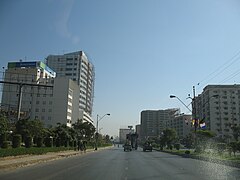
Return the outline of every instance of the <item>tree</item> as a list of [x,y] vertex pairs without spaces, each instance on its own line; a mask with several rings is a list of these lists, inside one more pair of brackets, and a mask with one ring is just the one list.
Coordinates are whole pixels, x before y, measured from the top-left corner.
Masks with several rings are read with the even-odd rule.
[[68,146],[68,144],[71,139],[70,130],[71,128],[69,127],[65,124],[58,123],[57,126],[58,127],[55,127],[53,131],[54,131],[56,140],[57,141],[56,144],[58,146]]
[[39,120],[35,120],[21,119],[23,120],[18,120],[15,126],[16,126],[16,133],[21,134],[23,139],[23,140],[28,136],[32,136],[34,138],[38,137],[42,137],[43,136],[45,131],[44,128],[43,123]]
[[110,136],[108,135],[105,136],[105,141],[106,143],[110,143]]
[[236,142],[230,142],[229,144],[229,148],[230,154],[230,156],[232,151],[234,153],[234,157],[236,152],[237,152],[238,148],[238,143]]
[[9,123],[7,119],[4,115],[0,114],[0,148],[3,144],[3,142],[7,140],[7,133],[9,130]]
[[234,126],[231,128],[233,132],[233,136],[236,141],[238,141],[238,139],[240,135],[240,126]]
[[214,137],[215,137],[215,133],[211,131],[207,130],[200,130],[196,131],[197,142],[196,145],[196,150],[197,152],[201,152],[205,150],[206,148],[206,147],[208,140]]
[[163,135],[161,139],[162,144],[169,146],[167,147],[171,149],[172,145],[172,144],[177,138],[177,134],[175,130],[173,129],[167,129],[169,128],[165,129],[163,132]]
[[7,116],[5,116],[1,114],[0,115],[0,134],[5,134],[9,129],[9,123],[6,117]]
[[194,141],[193,133],[192,135],[191,133],[187,135],[183,140],[183,142],[187,148],[192,148]]
[[85,138],[85,140],[89,140],[93,137],[95,132],[95,128],[91,123],[87,122],[83,122],[82,120],[78,120],[77,122],[73,124],[73,126],[77,133],[79,138],[81,139]]

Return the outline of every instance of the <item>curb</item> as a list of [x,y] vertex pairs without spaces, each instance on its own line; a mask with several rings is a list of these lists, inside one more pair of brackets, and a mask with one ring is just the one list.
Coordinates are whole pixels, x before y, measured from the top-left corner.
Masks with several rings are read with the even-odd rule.
[[[0,171],[4,171],[13,170],[17,168],[19,168],[33,165],[47,162],[57,160],[74,156],[78,156],[93,152],[98,152],[93,149],[89,149],[85,151],[87,152],[81,151],[64,151],[52,153],[52,152],[46,154],[40,155],[26,155],[11,157],[6,157],[6,159],[2,158],[0,158]],[[112,148],[112,146],[110,147],[105,147],[101,148],[101,147],[97,150],[99,151],[107,149]],[[14,161],[15,159],[15,163]]]

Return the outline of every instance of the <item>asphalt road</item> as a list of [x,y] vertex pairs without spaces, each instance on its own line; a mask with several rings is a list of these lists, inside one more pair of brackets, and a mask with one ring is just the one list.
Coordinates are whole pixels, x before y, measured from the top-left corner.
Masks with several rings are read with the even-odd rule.
[[86,180],[151,180],[153,179],[172,180],[235,180],[240,179],[240,169],[193,159],[177,156],[155,151],[151,152],[143,152],[140,150],[129,152],[124,152],[122,148],[116,148],[108,149],[90,153],[80,156],[76,156],[64,159],[58,160],[23,168],[8,172],[0,172],[0,179],[3,180],[7,179],[28,180],[34,180],[38,179],[43,180],[53,179],[59,180],[66,179],[73,180],[71,179]]

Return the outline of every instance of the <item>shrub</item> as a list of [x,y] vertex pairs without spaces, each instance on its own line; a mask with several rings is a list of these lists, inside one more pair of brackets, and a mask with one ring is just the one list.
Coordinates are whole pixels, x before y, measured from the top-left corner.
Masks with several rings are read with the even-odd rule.
[[19,148],[21,145],[21,139],[22,139],[20,134],[17,134],[13,136],[12,145],[13,148]]
[[4,149],[6,149],[10,147],[11,142],[9,141],[3,141],[2,146],[0,146]]
[[172,150],[173,148],[172,144],[168,144],[167,146],[167,150],[168,149]]
[[203,153],[204,152],[204,148],[199,145],[195,148],[195,152],[198,153]]
[[65,140],[64,145],[65,147],[69,147],[69,140]]
[[190,152],[191,151],[187,150],[186,149],[185,154],[190,154]]
[[25,147],[28,148],[32,147],[33,143],[33,140],[31,136],[28,136],[26,137],[24,143],[25,141]]
[[48,147],[53,147],[53,138],[52,137],[48,137],[46,138],[45,139],[45,146]]
[[2,146],[4,141],[8,140],[7,139],[6,133],[2,134],[0,136],[0,146]]
[[61,145],[62,143],[60,138],[58,137],[56,140],[56,147],[61,147]]
[[222,155],[220,154],[222,154],[225,149],[226,151],[226,144],[224,143],[218,143],[217,146],[217,150],[218,154]]
[[37,147],[42,147],[43,145],[43,138],[41,137],[37,137],[36,140]]
[[174,144],[174,148],[177,150],[181,149],[180,148],[180,144],[176,143],[178,144]]

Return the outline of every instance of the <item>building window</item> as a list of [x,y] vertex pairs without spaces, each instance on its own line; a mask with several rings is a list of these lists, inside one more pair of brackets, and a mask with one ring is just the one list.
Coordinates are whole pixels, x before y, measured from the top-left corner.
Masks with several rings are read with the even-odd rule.
[[42,109],[42,112],[45,112],[45,109]]
[[49,105],[52,105],[52,101],[49,101]]
[[49,109],[48,112],[52,112],[52,109]]
[[39,110],[40,109],[36,108],[35,112],[39,112]]
[[46,101],[43,101],[43,105],[46,105]]

